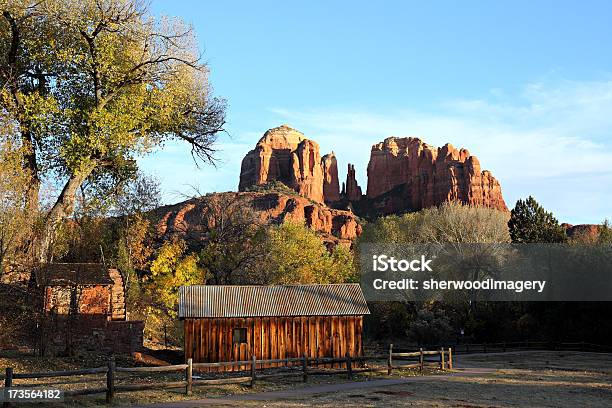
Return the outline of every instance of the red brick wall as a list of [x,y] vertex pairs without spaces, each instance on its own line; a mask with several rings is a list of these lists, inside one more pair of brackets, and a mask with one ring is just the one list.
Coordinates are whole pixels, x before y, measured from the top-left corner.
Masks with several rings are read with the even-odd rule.
[[110,306],[111,290],[109,286],[85,286],[80,289],[78,304],[78,313],[85,314],[106,314],[110,313]]
[[64,315],[69,314],[72,290],[76,290],[78,309],[78,313],[85,314],[99,315],[102,314],[106,315],[110,314],[111,287],[102,285],[93,285],[89,286],[81,286],[74,288],[67,286],[49,286],[45,288],[45,311],[50,312],[54,310],[55,314]]

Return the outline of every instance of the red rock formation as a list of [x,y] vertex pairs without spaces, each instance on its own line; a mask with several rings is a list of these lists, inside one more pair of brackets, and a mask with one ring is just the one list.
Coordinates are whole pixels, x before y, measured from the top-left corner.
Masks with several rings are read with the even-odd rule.
[[343,184],[343,195],[348,201],[352,202],[359,201],[362,197],[362,192],[361,188],[358,184],[356,178],[354,165],[349,163],[348,166],[346,184]]
[[299,143],[298,147],[292,154],[293,178],[292,182],[289,186],[299,193],[301,196],[306,197],[318,202],[324,202],[323,191],[323,169],[321,163],[321,158],[319,152],[319,147],[317,143],[311,140],[305,139]]
[[356,180],[354,166],[349,163],[346,181],[340,194],[338,187],[337,161],[333,153],[320,158],[318,144],[286,125],[266,131],[254,149],[247,154],[242,163],[239,190],[244,191],[250,187],[276,181],[280,181],[302,196],[314,201],[336,207],[355,208],[358,214],[379,215],[415,211],[449,201],[455,201],[507,211],[499,182],[487,171],[481,171],[479,160],[464,149],[458,150],[448,143],[440,148],[430,146],[416,138],[388,138],[372,147],[368,171],[367,194],[365,198]]
[[333,209],[300,196],[275,193],[241,192],[243,193],[228,192],[213,194],[173,205],[161,207],[154,211],[154,216],[157,220],[156,229],[159,239],[170,239],[174,237],[180,237],[194,243],[205,243],[208,232],[215,220],[206,213],[211,207],[212,201],[238,203],[240,207],[251,208],[260,221],[268,223],[281,223],[286,220],[303,222],[319,234],[326,243],[350,245],[355,238],[360,235],[362,230],[355,217],[351,212]]
[[279,180],[288,185],[293,181],[291,158],[291,153],[296,150],[298,145],[305,137],[300,133],[286,126],[282,126],[267,131],[257,144],[254,150],[249,151],[242,162],[239,187],[241,191],[245,188],[253,185],[262,184],[274,180]]
[[378,213],[392,213],[420,209],[441,204],[446,201],[459,201],[467,204],[494,208],[504,211],[508,211],[502,196],[500,184],[488,171],[481,171],[479,161],[465,149],[458,150],[449,144],[436,148],[428,145],[417,138],[400,138],[390,137],[372,147],[370,161],[368,165],[368,179],[367,196]]
[[239,191],[245,191],[249,186],[264,184],[273,181],[278,181],[282,182],[303,196],[318,202],[324,202],[323,191],[323,171],[318,144],[311,140],[306,139],[303,134],[285,124],[276,128],[268,130],[259,141],[254,149],[247,154],[242,162],[239,186]]
[[592,224],[585,224],[573,225],[565,223],[561,224],[565,229],[567,236],[573,241],[584,243],[595,243],[599,239],[600,233],[600,225]]
[[338,174],[337,161],[333,152],[324,156],[321,161],[323,172],[323,194],[326,204],[334,203],[340,201],[340,195]]

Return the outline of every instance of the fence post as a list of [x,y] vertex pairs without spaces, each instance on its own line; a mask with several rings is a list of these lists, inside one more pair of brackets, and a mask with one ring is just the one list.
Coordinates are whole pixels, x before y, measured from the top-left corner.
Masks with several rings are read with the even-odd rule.
[[388,366],[388,375],[391,375],[392,373],[392,360],[393,344],[390,344],[389,349]]
[[440,351],[440,368],[443,372],[445,369],[445,353],[444,348],[441,348]]
[[111,404],[113,400],[114,396],[114,378],[115,364],[114,357],[110,357],[108,361],[107,368],[107,378],[106,401],[107,404]]
[[250,386],[253,387],[255,383],[256,371],[256,357],[254,353],[253,353],[251,361],[251,382]]
[[[5,378],[4,385],[5,389],[12,387],[13,372],[13,368],[11,367],[7,367],[5,371]],[[7,408],[11,406],[9,402],[4,402],[3,404],[3,408]]]
[[190,357],[187,361],[187,367],[185,372],[186,376],[186,395],[190,395],[192,394],[193,374],[193,361]]
[[419,351],[420,351],[419,360],[419,369],[421,373],[422,374],[424,367],[424,357],[423,348],[420,348]]
[[349,352],[347,352],[345,356],[346,358],[347,375],[348,379],[352,379],[353,375],[352,374],[352,361]]
[[307,375],[308,367],[307,369],[308,363],[308,359],[305,352],[304,354],[303,352],[302,362],[303,378],[303,382],[307,382]]
[[453,368],[452,352],[452,348],[450,346],[448,349],[448,366],[449,370],[452,370]]

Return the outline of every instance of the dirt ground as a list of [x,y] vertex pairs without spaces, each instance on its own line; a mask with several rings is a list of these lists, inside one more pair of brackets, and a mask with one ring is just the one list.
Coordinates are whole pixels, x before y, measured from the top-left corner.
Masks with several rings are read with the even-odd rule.
[[[341,406],[390,407],[420,406],[427,407],[598,407],[612,406],[612,354],[569,352],[540,352],[527,351],[519,352],[466,355],[455,356],[455,366],[460,369],[470,369],[470,373],[463,373],[449,376],[434,370],[426,373],[428,377],[421,377],[417,371],[399,370],[391,377],[384,375],[357,375],[348,387],[342,386],[350,381],[343,375],[310,377],[308,383],[302,383],[299,377],[257,382],[254,388],[238,385],[194,388],[193,400],[206,399],[201,401],[187,401],[182,389],[157,390],[117,394],[115,406],[158,403],[161,408],[171,401],[180,402],[186,407],[209,406],[233,407],[237,406],[256,407],[304,407],[308,406],[329,407]],[[72,398],[62,406],[100,406],[104,404],[104,395]],[[126,378],[123,383],[161,381],[158,374],[150,377],[146,376]],[[402,380],[401,384],[368,387],[362,384],[375,385],[374,380],[387,378]],[[69,388],[84,386],[75,382]],[[485,373],[470,368],[483,368]],[[51,385],[54,380],[47,379],[46,383]],[[269,392],[280,392],[275,396]]]
[[[266,407],[303,407],[307,406],[330,407],[347,405],[369,407],[407,407],[411,406],[444,408],[449,407],[471,408],[478,407],[612,407],[612,355],[608,354],[569,352],[517,352],[482,355],[472,355],[456,356],[457,366],[491,368],[498,370],[493,373],[438,378],[426,381],[417,381],[384,387],[293,398],[289,400],[267,402]],[[247,407],[261,406],[261,401],[245,401]]]

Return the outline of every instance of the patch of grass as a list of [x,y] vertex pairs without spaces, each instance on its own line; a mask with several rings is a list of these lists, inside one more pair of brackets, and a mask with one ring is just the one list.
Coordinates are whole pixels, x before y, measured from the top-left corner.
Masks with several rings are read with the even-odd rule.
[[[232,384],[216,386],[194,386],[192,395],[186,397],[184,387],[169,389],[157,389],[144,391],[116,392],[114,405],[126,405],[220,397],[229,397],[239,394],[287,390],[297,390],[315,385],[343,383],[349,382],[346,372],[333,375],[309,375],[308,382],[304,383],[301,376],[290,376],[256,380],[253,389],[247,384]],[[58,358],[39,358],[23,355],[13,355],[0,358],[0,367],[12,366],[16,372],[40,372],[99,367],[106,365],[106,357],[88,353],[83,353],[77,356]],[[88,388],[104,388],[106,383],[104,374],[84,376],[20,380],[14,380],[14,386],[36,386],[57,387],[64,390],[72,390]],[[184,379],[184,373],[125,373],[117,372],[116,377],[116,384],[144,384],[179,381]],[[105,404],[105,394],[97,394],[88,396],[70,397],[62,404],[44,406],[56,406],[93,407]],[[249,372],[207,373],[197,373],[193,374],[206,378],[227,378],[235,376],[248,376]],[[351,381],[358,382],[388,377],[383,373],[371,373],[355,373]],[[397,369],[393,373],[393,377],[416,376],[421,374],[416,370]],[[118,366],[127,367],[135,365],[130,356],[115,356]],[[267,369],[263,371],[258,370],[258,374],[278,373],[278,369]],[[382,361],[369,365],[374,368],[385,368],[385,362]],[[288,372],[302,372],[300,367],[284,370]],[[436,373],[438,370],[426,370],[426,374]]]
[[[303,383],[300,376],[258,380],[252,389],[247,385],[194,386],[192,396],[188,397],[184,394],[184,388],[166,389],[121,393],[116,394],[115,405],[126,405],[208,398],[220,398],[218,405],[254,407],[263,405],[261,401],[240,400],[228,404],[227,400],[237,395],[270,391],[291,390],[293,397],[288,399],[268,401],[264,404],[269,407],[299,407],[306,406],[329,407],[344,404],[354,406],[387,406],[391,407],[418,406],[443,408],[452,407],[482,407],[486,406],[505,407],[531,406],[568,407],[582,406],[587,407],[605,406],[612,398],[612,355],[607,354],[568,352],[518,352],[483,355],[455,355],[456,366],[488,367],[498,369],[494,373],[431,377],[432,374],[446,374],[440,370],[428,369],[423,373],[429,376],[398,385],[358,389],[321,394],[301,394],[300,389],[314,385],[343,383],[350,382],[344,373],[331,376],[310,375],[308,383]],[[135,375],[118,374],[118,383],[139,383],[181,380],[182,373]],[[55,406],[93,407],[104,405],[104,394],[92,396],[69,398],[66,403]],[[63,366],[52,369],[64,369],[82,367],[75,360],[63,359],[51,359],[40,363],[37,367]],[[362,382],[389,377],[384,373],[356,373],[351,381]],[[392,378],[419,377],[420,373],[414,369],[393,370]],[[89,378],[73,378],[73,382],[65,387],[91,387],[83,382]],[[89,366],[96,366],[99,361],[93,355],[89,361]],[[381,360],[371,366],[385,369],[385,363]],[[226,373],[222,376],[244,375],[244,373]],[[31,364],[31,360],[21,362],[23,368]],[[6,358],[0,360],[1,365],[7,362]],[[48,382],[56,379],[43,379]]]

